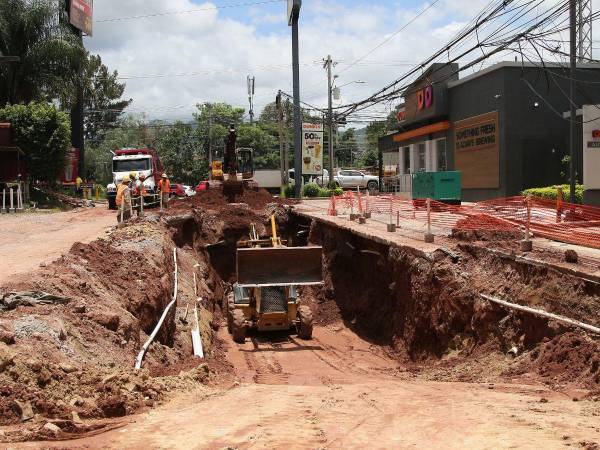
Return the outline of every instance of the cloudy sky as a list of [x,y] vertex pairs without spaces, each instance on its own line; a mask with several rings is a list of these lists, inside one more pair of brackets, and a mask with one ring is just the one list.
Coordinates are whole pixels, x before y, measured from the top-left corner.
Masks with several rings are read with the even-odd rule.
[[[235,0],[202,1],[198,0],[96,0],[94,7],[94,36],[85,38],[85,45],[91,51],[99,54],[111,70],[117,70],[127,85],[126,96],[134,99],[131,112],[146,114],[148,118],[173,119],[189,119],[197,103],[223,101],[247,108],[246,75],[256,76],[255,112],[259,112],[266,103],[273,101],[278,88],[291,93],[291,28],[287,26],[285,1]],[[326,74],[321,62],[329,53],[338,63],[333,73],[339,74],[337,85],[360,81],[365,84],[353,83],[342,89],[342,103],[363,98],[397,77],[441,46],[490,1],[488,0],[343,0],[304,0],[300,20],[301,100],[320,107],[326,105]],[[373,48],[384,41],[428,6],[428,10],[384,45],[369,54]],[[157,14],[151,17],[126,18]],[[361,57],[360,63],[351,64]]]

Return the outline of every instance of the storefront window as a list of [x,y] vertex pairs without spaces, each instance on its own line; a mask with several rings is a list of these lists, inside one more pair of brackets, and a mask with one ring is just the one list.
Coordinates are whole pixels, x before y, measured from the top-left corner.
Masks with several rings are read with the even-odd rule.
[[417,166],[417,171],[425,171],[426,169],[426,147],[425,143],[419,143],[417,149],[418,147],[418,152],[417,154],[418,158],[417,162],[418,168]]
[[436,141],[437,161],[437,171],[447,171],[446,143],[446,139],[440,139]]
[[410,164],[410,147],[404,147],[403,150],[403,162],[404,168],[403,173],[405,174],[409,174],[411,169]]

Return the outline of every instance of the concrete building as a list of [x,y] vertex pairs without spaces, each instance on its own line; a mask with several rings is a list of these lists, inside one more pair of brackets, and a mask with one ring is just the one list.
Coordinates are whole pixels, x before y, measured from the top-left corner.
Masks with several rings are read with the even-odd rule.
[[[422,171],[461,170],[463,200],[472,201],[517,195],[525,188],[565,183],[569,165],[563,159],[569,152],[569,121],[562,116],[569,108],[568,92],[569,72],[568,66],[553,64],[538,64],[515,62],[501,62],[468,76],[458,79],[458,65],[433,64],[406,91],[404,109],[398,113],[398,131],[379,139],[379,148],[386,173],[400,175]],[[592,64],[578,64],[576,104],[600,104],[600,65]],[[583,142],[581,117],[579,117],[575,163],[578,181],[582,182],[583,168]]]

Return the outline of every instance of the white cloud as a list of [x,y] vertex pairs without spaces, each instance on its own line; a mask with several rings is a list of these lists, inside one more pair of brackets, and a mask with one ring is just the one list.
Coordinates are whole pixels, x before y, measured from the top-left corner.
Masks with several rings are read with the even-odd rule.
[[[285,22],[285,4],[281,3],[281,13],[263,14],[255,7],[249,9],[250,14],[246,23],[226,17],[224,10],[215,9],[198,12],[119,22],[95,23],[94,38],[86,38],[86,46],[93,52],[98,53],[111,70],[116,70],[124,77],[170,74],[203,73],[194,76],[128,79],[125,96],[134,98],[132,111],[146,111],[149,118],[190,118],[197,102],[210,101],[223,101],[247,108],[246,74],[256,76],[256,112],[273,100],[278,88],[291,93],[291,31]],[[326,105],[326,76],[321,60],[329,54],[340,62],[335,71],[345,70],[349,63],[366,54],[425,7],[427,2],[413,9],[382,2],[367,2],[352,8],[343,3],[320,0],[305,0],[301,19],[300,42],[302,100],[320,106]],[[343,101],[350,101],[365,97],[407,70],[399,61],[415,63],[425,58],[457,32],[470,17],[465,11],[477,11],[488,0],[442,0],[385,45],[342,74],[339,80],[339,85],[356,80],[363,80],[367,84],[352,84],[343,89]],[[214,7],[213,3],[195,3],[190,0],[170,0],[167,9],[163,0],[106,0],[96,2],[94,11],[96,20],[167,11],[197,10]]]

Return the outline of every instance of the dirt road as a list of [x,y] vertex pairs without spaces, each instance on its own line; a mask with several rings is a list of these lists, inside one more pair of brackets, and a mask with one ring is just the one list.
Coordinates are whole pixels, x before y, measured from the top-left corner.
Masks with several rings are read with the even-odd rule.
[[[580,448],[600,440],[600,428],[594,416],[600,413],[598,403],[572,401],[571,397],[536,386],[429,382],[413,379],[378,349],[341,326],[316,327],[313,341],[300,341],[294,336],[249,337],[244,345],[231,344],[227,354],[239,376],[239,384],[228,390],[203,390],[181,396],[160,408],[136,417],[127,426],[101,435],[60,444],[55,448],[174,449],[207,448],[211,449],[284,448],[334,449],[349,448],[564,448],[566,444]],[[52,448],[53,442],[24,444],[25,448]]]
[[0,285],[12,279],[15,275],[27,273],[38,267],[40,263],[48,263],[62,255],[76,242],[89,242],[96,238],[106,229],[116,223],[115,214],[102,206],[97,207],[58,213],[43,213],[4,215],[0,216],[0,253],[3,257],[3,269],[0,273]]

